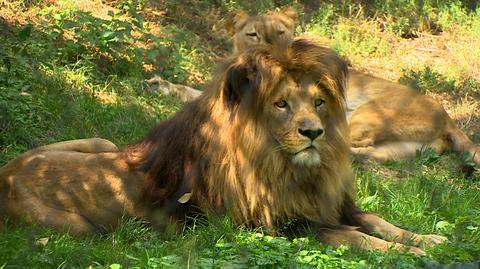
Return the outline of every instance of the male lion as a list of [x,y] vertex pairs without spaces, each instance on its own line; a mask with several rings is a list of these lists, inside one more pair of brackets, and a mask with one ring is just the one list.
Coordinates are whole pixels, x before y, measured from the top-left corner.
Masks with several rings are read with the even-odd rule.
[[[347,119],[349,123],[351,150],[358,159],[369,157],[381,162],[403,159],[415,156],[418,150],[430,147],[440,154],[447,150],[452,150],[460,154],[468,152],[474,163],[480,166],[480,147],[474,145],[468,137],[459,129],[440,104],[430,97],[421,94],[406,86],[364,74],[350,68],[347,83],[346,97],[347,105]],[[235,14],[227,19],[226,27],[232,36],[234,52],[240,52],[255,44],[273,44],[276,49],[281,49],[293,41],[297,15],[293,9],[287,9],[277,12],[271,12],[258,16],[249,16],[243,12]],[[183,89],[173,85],[172,87],[177,95],[183,96],[182,100],[190,100],[189,96],[198,96],[201,92],[190,88],[187,96]]]
[[[220,214],[227,212],[236,223],[272,229],[291,218],[307,221],[322,241],[335,246],[346,244],[362,248],[386,251],[391,248],[409,251],[421,255],[426,254],[419,248],[445,241],[444,237],[433,235],[420,235],[398,228],[375,215],[363,212],[354,205],[354,181],[350,166],[344,87],[347,67],[331,50],[317,46],[307,40],[296,40],[282,55],[273,54],[270,46],[257,46],[223,61],[210,87],[199,97],[190,103],[168,120],[161,122],[144,138],[120,152],[85,153],[72,151],[55,150],[55,144],[48,150],[32,150],[11,161],[0,169],[0,215],[14,219],[21,219],[62,230],[67,229],[76,234],[95,233],[115,226],[123,214],[145,218],[160,227],[171,220],[175,222],[184,220],[187,215],[198,210]],[[368,234],[373,234],[392,241],[383,240]],[[404,246],[409,241],[416,246]]]

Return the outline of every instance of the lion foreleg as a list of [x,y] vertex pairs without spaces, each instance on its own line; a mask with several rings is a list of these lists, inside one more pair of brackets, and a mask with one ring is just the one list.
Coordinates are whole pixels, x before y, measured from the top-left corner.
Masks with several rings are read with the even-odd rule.
[[202,92],[196,89],[183,85],[179,84],[175,84],[163,79],[158,76],[154,76],[154,77],[150,79],[145,81],[145,83],[148,87],[149,91],[153,92],[157,91],[161,93],[166,96],[171,96],[177,98],[183,102],[188,102],[193,100],[200,96]]
[[377,145],[365,147],[351,147],[351,150],[356,160],[362,161],[367,158],[371,158],[379,162],[385,162],[394,160],[398,160],[410,158],[414,158],[419,150],[424,150],[428,148],[432,148],[439,154],[443,153],[446,147],[446,143],[443,139],[439,138],[431,142],[426,143],[407,141],[388,142]]
[[363,229],[372,234],[377,234],[381,237],[388,240],[401,243],[411,243],[416,246],[422,247],[429,247],[435,244],[441,243],[447,240],[445,237],[437,235],[424,235],[418,234],[399,228],[376,215],[368,213],[358,213],[356,217]]
[[427,254],[421,249],[417,247],[407,246],[400,243],[391,242],[366,234],[359,231],[351,226],[343,226],[342,228],[334,229],[321,229],[320,240],[324,243],[337,247],[341,245],[346,245],[366,250],[378,250],[384,252],[386,252],[392,249],[396,249],[403,252],[408,252],[412,253],[416,255],[423,256]]

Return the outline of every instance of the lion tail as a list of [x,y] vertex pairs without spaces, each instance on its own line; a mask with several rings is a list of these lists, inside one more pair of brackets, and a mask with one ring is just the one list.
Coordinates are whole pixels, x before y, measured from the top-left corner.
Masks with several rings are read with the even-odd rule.
[[469,139],[467,135],[458,128],[453,120],[448,121],[447,138],[449,142],[452,150],[462,155],[468,152],[468,157],[465,161],[469,162],[473,161],[477,166],[480,166],[480,147],[476,145]]

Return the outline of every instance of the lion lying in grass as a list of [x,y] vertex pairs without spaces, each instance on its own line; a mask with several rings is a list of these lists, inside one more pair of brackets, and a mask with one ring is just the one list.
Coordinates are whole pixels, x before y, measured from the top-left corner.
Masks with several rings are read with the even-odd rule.
[[[348,76],[346,93],[347,109],[346,113],[349,124],[351,151],[358,159],[371,158],[381,162],[410,158],[415,156],[417,151],[430,147],[440,154],[447,150],[452,150],[463,156],[466,151],[475,165],[480,165],[480,147],[473,144],[469,138],[459,129],[440,104],[430,97],[421,94],[406,86],[364,74],[351,69]],[[249,16],[242,12],[233,15],[227,21],[226,26],[232,37],[235,52],[240,52],[257,44],[273,44],[275,50],[281,50],[285,46],[293,41],[297,15],[291,8],[277,12],[269,12],[263,15],[255,16]],[[191,100],[202,93],[189,88],[188,92],[176,85],[170,83],[169,87],[159,87],[163,94],[170,95],[172,91],[183,100]]]
[[[66,144],[54,144],[28,151],[0,168],[0,216],[20,220],[69,231],[74,234],[88,234],[102,232],[115,227],[124,214],[149,220],[155,227],[163,227],[169,223],[180,223],[192,212],[228,213],[237,224],[272,229],[291,219],[299,219],[307,221],[323,242],[336,246],[346,244],[366,249],[386,251],[393,248],[412,252],[419,255],[425,254],[421,247],[443,242],[446,238],[435,235],[420,235],[398,228],[375,215],[363,212],[354,205],[354,183],[350,165],[344,87],[347,68],[334,52],[304,40],[296,40],[283,55],[272,55],[270,46],[258,46],[223,61],[211,85],[199,98],[188,104],[170,119],[160,123],[145,137],[122,151],[117,151],[107,141],[95,140],[100,143],[100,150],[82,152],[84,141],[71,141]],[[409,241],[415,246],[405,246]]]

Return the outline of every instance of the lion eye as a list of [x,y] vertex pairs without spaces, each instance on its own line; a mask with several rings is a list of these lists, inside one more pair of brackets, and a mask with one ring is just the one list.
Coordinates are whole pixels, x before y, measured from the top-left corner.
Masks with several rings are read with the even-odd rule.
[[278,108],[282,108],[282,109],[286,107],[287,106],[287,102],[284,100],[280,100],[282,101],[276,102],[273,104]]
[[319,107],[323,105],[325,102],[323,99],[317,98],[319,99],[315,99],[315,103],[314,101],[315,107]]
[[255,32],[249,32],[251,33],[246,33],[246,35],[252,37],[256,37],[257,35],[257,33]]
[[286,32],[283,30],[278,30],[277,33],[277,35],[282,35]]

